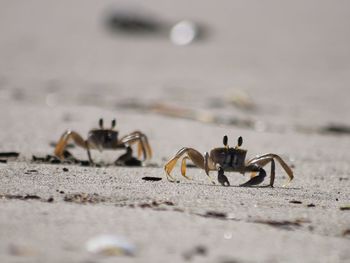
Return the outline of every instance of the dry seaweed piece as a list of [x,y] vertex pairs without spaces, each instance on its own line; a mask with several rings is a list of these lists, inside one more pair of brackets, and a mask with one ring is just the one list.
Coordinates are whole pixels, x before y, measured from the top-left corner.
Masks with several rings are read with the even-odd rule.
[[302,225],[302,223],[309,223],[310,221],[302,219],[297,219],[293,221],[285,220],[280,221],[274,220],[256,220],[252,221],[253,223],[266,224],[271,226],[288,230],[293,230],[293,227],[301,227]]
[[159,181],[163,179],[160,177],[155,177],[145,176],[147,177],[143,177],[142,180],[149,181]]
[[6,194],[2,194],[4,195],[0,195],[0,198],[10,199],[25,200],[39,200],[42,198],[36,195],[27,194],[25,195],[18,195]]
[[107,201],[106,200],[106,198],[100,196],[96,193],[91,194],[87,193],[71,193],[65,195],[63,200],[67,202],[71,202],[79,204],[84,204],[89,203],[94,204]]
[[52,197],[47,198],[49,199],[44,199],[39,196],[30,194],[22,195],[15,195],[7,194],[1,195],[0,193],[0,199],[3,198],[13,200],[41,200],[41,201],[50,203],[54,201],[54,198]]
[[165,205],[172,206],[176,205],[172,202],[170,201],[160,201],[154,200],[150,203],[142,203],[138,205],[139,207],[144,208],[152,208],[159,207],[161,205]]
[[211,211],[207,211],[205,214],[201,214],[201,216],[211,218],[225,219],[227,218],[227,214],[224,212]]
[[142,203],[138,205],[140,208],[151,208],[155,206],[150,205],[152,204],[146,203]]
[[5,159],[0,159],[0,163],[7,163],[7,160]]
[[341,205],[340,210],[345,211],[346,210],[350,210],[350,205],[345,205],[347,206],[342,206]]
[[[159,208],[161,209],[158,208],[163,205],[168,206],[174,206],[175,204],[171,201],[160,201],[154,200],[151,202],[145,202],[137,204],[136,206],[142,208],[151,208],[159,210],[165,210],[161,208],[163,207]],[[131,207],[135,208],[135,204],[132,204],[128,206]]]
[[315,207],[316,205],[312,203],[311,203],[306,206],[308,207]]
[[106,27],[113,33],[136,34],[158,34],[162,32],[165,26],[162,22],[155,19],[154,16],[148,14],[144,12],[137,12],[133,10],[125,10],[119,9],[121,10],[115,10],[111,11],[106,15],[105,22]]
[[321,133],[332,134],[346,135],[350,135],[350,126],[342,124],[330,124],[321,128],[320,131]]

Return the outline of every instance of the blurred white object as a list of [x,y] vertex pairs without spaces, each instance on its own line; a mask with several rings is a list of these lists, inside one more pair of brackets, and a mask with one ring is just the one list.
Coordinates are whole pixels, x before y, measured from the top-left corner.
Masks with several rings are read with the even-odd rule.
[[198,34],[198,28],[196,24],[190,21],[184,20],[175,24],[171,29],[170,34],[170,38],[173,44],[180,45],[187,45],[194,41]]
[[125,239],[121,237],[114,235],[99,235],[101,236],[97,236],[90,239],[86,242],[86,250],[91,253],[103,255],[107,256],[130,255],[134,255],[136,249],[134,245],[130,243]]

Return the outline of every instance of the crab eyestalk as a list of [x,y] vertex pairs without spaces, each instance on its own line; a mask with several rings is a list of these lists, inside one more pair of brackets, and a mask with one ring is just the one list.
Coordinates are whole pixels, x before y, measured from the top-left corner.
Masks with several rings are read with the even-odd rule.
[[238,139],[237,144],[237,148],[241,146],[243,143],[243,138],[240,136]]
[[116,125],[116,119],[113,119],[111,123],[111,129],[113,129]]
[[101,117],[99,120],[99,126],[102,130],[103,128],[103,120]]
[[229,147],[228,144],[228,138],[226,134],[223,138],[223,143],[226,149],[227,148]]

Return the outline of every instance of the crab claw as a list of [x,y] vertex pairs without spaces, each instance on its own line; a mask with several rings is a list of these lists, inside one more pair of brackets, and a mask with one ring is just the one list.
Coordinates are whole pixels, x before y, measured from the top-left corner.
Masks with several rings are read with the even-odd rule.
[[221,185],[226,186],[230,186],[230,184],[227,177],[224,175],[224,171],[223,168],[220,167],[218,173],[218,180]]
[[252,186],[257,185],[263,182],[265,177],[266,177],[266,173],[264,169],[261,169],[258,175],[251,178],[251,179],[244,183],[238,186],[244,187],[248,187]]

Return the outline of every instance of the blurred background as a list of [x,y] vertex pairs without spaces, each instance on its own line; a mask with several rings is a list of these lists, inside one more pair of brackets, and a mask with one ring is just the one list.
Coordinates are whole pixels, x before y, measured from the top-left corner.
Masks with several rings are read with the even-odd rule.
[[1,0],[0,5],[0,103],[11,101],[15,104],[41,106],[52,113],[59,109],[75,106],[91,106],[114,111],[133,111],[158,113],[220,124],[228,124],[260,131],[274,131],[279,132],[300,130],[308,132],[333,123],[347,125],[350,121],[348,104],[350,76],[350,3],[346,1],[309,0],[279,1],[244,0],[212,2],[194,1],[82,1],[58,1],[36,0],[29,1]]

